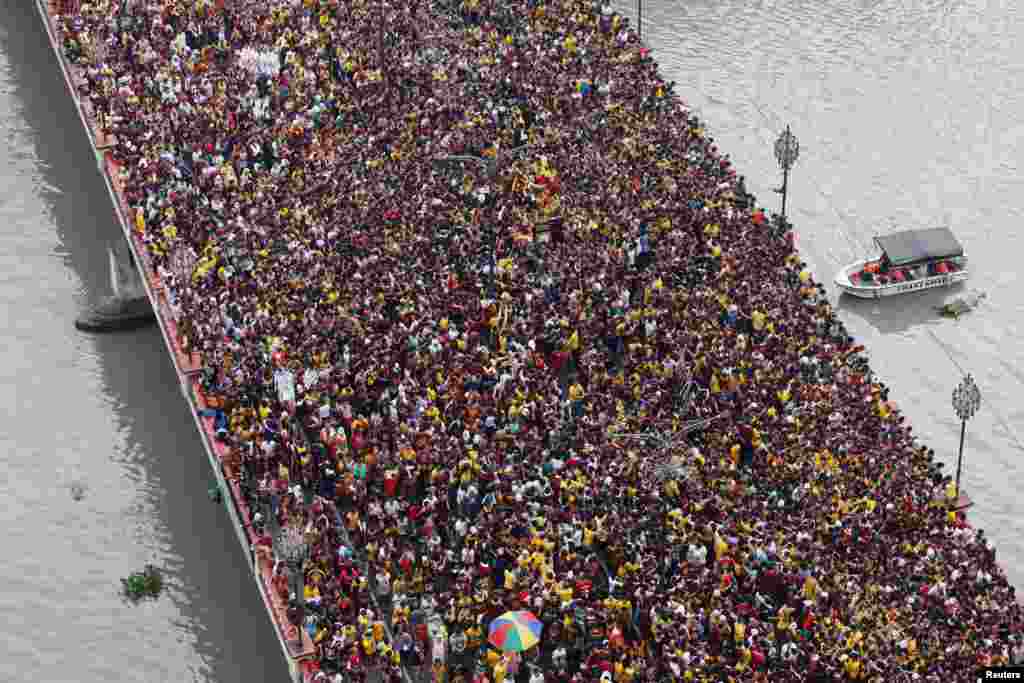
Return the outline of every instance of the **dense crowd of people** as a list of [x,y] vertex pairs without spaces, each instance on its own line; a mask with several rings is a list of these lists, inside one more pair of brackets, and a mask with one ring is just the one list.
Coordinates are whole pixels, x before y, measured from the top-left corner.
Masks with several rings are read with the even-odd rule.
[[[224,471],[240,483],[264,546],[279,525],[300,524],[311,546],[293,611],[319,648],[314,680],[358,680],[374,669],[398,680],[400,666],[436,658],[435,673],[463,681],[810,681],[969,680],[977,666],[1022,660],[1021,609],[989,541],[953,510],[948,476],[914,435],[793,247],[789,226],[761,210],[703,125],[673,93],[621,14],[578,0],[464,0],[460,2],[101,0],[59,17],[65,53],[85,76],[82,92],[112,136],[137,230],[171,298],[181,346],[202,356],[203,390],[229,452]],[[489,621],[514,608],[530,610],[546,624],[539,645],[514,660],[486,645]],[[449,638],[425,639],[422,624],[434,614]],[[288,593],[283,564],[275,570],[275,588]]]

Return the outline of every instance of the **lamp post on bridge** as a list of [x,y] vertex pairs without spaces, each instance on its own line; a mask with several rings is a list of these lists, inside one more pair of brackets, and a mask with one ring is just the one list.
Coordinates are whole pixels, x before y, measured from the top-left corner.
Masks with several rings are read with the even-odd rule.
[[297,649],[301,651],[302,643],[302,629],[304,625],[304,608],[305,600],[302,574],[303,566],[309,552],[309,545],[306,540],[305,533],[301,527],[293,523],[281,528],[274,538],[274,550],[278,559],[284,563],[288,570],[289,576],[289,596],[296,604],[290,606],[289,621],[296,630]]
[[980,406],[981,397],[979,388],[971,375],[967,374],[953,391],[952,398],[952,404],[957,415],[961,421],[961,429],[955,486],[956,505],[959,505],[960,491],[960,485],[965,435],[967,421],[972,418]]
[[774,154],[783,172],[783,185],[774,191],[782,194],[781,218],[785,223],[789,171],[798,159],[800,150],[799,142],[788,126],[781,134],[774,144]]

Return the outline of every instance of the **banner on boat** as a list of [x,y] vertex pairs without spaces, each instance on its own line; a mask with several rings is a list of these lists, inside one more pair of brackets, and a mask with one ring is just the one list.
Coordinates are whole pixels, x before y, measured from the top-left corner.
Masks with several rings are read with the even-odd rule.
[[939,278],[930,278],[916,281],[900,285],[895,290],[900,293],[910,291],[946,285],[950,283],[950,276],[944,276]]

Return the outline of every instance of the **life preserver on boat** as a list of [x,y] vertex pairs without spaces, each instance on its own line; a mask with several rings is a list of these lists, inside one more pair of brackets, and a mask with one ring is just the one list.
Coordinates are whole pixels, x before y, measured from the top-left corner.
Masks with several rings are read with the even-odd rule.
[[942,275],[946,274],[950,271],[946,263],[947,262],[940,262],[936,267],[936,273]]

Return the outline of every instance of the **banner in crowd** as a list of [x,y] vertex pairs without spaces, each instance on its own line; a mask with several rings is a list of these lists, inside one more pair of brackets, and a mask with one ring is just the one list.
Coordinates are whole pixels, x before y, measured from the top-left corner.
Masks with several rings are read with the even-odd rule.
[[274,374],[274,382],[278,395],[280,401],[285,404],[295,403],[295,380],[294,375],[291,371],[283,369],[277,369]]

